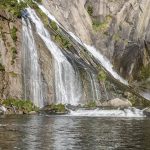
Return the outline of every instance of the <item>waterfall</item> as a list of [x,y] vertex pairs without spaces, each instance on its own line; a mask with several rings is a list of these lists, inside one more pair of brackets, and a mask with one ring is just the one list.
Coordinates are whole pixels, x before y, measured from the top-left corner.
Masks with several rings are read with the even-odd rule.
[[36,31],[39,36],[43,41],[48,49],[52,55],[54,59],[55,80],[55,87],[56,99],[56,103],[69,104],[75,105],[79,104],[80,100],[82,96],[82,90],[80,80],[80,78],[78,74],[74,69],[70,63],[63,54],[60,49],[51,39],[51,37],[49,33],[44,26],[44,25],[40,19],[36,14],[34,10],[30,8],[27,8],[28,14],[29,12],[29,17],[34,24],[35,24],[36,30]]
[[98,84],[98,81],[96,80],[98,80],[96,75],[92,73],[87,72],[88,77],[89,75],[91,87],[92,97],[94,101],[100,100],[101,97],[100,92],[100,88]]
[[23,75],[25,95],[25,99],[31,99],[36,106],[40,107],[40,108],[44,106],[44,101],[42,89],[42,83],[40,66],[38,62],[38,57],[36,45],[33,35],[31,25],[29,20],[28,19],[26,20],[22,19],[22,24],[23,44]]
[[65,30],[74,40],[82,46],[94,56],[99,62],[113,77],[118,80],[122,83],[126,85],[128,85],[128,82],[121,77],[113,68],[113,66],[108,59],[101,54],[100,51],[96,50],[96,48],[92,46],[86,44],[81,41],[80,38],[79,38],[73,33],[69,31],[66,31],[66,30],[55,18],[44,6],[38,4],[39,8],[52,20],[56,22],[57,25]]

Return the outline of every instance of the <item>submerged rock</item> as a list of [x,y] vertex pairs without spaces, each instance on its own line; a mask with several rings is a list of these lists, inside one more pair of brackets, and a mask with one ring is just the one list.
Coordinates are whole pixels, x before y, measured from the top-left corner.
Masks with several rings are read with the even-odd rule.
[[132,105],[132,104],[129,100],[125,99],[124,100],[122,99],[116,98],[111,100],[107,102],[105,102],[101,105],[103,106],[110,107],[118,107],[125,108],[133,106]]

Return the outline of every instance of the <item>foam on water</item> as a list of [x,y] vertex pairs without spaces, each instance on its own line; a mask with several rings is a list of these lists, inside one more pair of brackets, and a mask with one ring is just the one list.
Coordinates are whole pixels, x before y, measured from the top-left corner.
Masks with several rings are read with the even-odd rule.
[[69,114],[69,116],[80,116],[95,117],[134,117],[132,118],[136,117],[134,118],[139,117],[145,117],[145,114],[144,116],[143,111],[135,108],[130,108],[122,110],[118,109],[106,110],[101,109],[87,110],[79,109],[75,111],[73,111],[71,110]]

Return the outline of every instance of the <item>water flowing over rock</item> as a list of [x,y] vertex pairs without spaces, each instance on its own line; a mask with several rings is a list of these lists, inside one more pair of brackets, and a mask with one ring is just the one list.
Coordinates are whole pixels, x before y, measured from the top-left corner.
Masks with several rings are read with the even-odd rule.
[[61,51],[55,44],[56,43],[52,42],[51,38],[48,32],[45,28],[39,17],[35,14],[35,11],[29,8],[28,7],[28,11],[30,15],[31,20],[32,20],[36,27],[36,30],[38,34],[44,42],[47,47],[52,54],[54,58],[55,79],[55,87],[56,99],[56,103],[60,103],[67,104],[77,105],[81,98],[82,94],[80,79],[77,71],[76,73],[74,69],[72,66],[68,61]]
[[23,40],[23,65],[24,89],[24,96],[26,100],[29,99],[31,99],[36,106],[40,107],[40,108],[44,106],[44,102],[42,82],[41,71],[39,63],[39,60],[37,52],[36,44],[33,36],[32,29],[30,22],[27,18],[27,20],[22,19],[22,23],[23,27],[22,26]]

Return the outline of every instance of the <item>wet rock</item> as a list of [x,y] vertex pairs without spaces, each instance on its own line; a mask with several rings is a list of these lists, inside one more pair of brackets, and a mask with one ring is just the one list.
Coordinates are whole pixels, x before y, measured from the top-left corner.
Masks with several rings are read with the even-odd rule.
[[149,107],[145,109],[144,109],[143,113],[147,116],[150,117],[150,107]]
[[32,111],[28,113],[31,115],[37,114],[37,112],[36,111]]
[[7,109],[2,105],[0,107],[0,115],[2,112],[2,114],[6,113]]
[[132,105],[130,101],[126,99],[123,100],[118,98],[116,98],[111,100],[107,102],[105,102],[101,105],[107,107],[118,107],[125,108],[133,106]]

